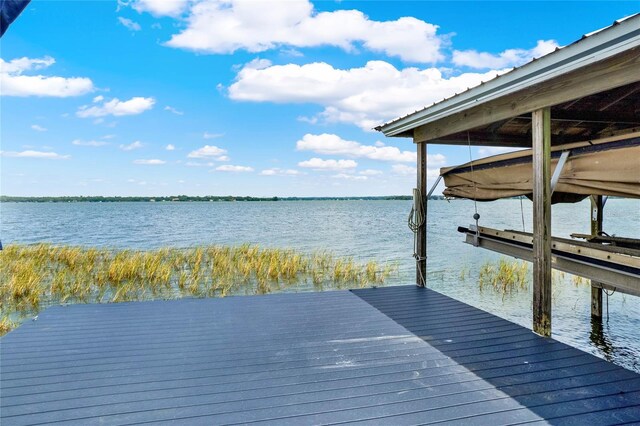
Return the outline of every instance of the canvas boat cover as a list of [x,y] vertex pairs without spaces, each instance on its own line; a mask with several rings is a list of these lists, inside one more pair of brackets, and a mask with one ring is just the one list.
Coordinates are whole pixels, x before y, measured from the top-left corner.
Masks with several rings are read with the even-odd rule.
[[28,4],[30,0],[0,0],[0,37],[5,33],[9,26],[18,16],[24,9]]
[[[631,198],[640,198],[640,131],[623,136],[556,146],[552,148],[551,161],[552,174],[563,151],[571,151],[565,164],[552,197],[552,203],[565,202],[577,202],[591,195],[601,195]],[[475,199],[479,201],[487,201],[524,195],[531,198],[533,189],[532,150],[528,149],[485,158],[458,166],[441,169],[440,174],[444,180],[446,188],[442,194],[448,197]]]

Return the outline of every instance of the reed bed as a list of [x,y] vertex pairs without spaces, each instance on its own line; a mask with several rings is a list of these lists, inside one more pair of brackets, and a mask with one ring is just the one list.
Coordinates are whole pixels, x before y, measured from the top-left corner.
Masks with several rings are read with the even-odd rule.
[[383,265],[374,261],[359,263],[350,258],[339,258],[328,252],[315,253],[310,255],[287,249],[263,248],[255,245],[227,246],[206,246],[187,249],[163,248],[149,251],[117,250],[39,244],[35,245],[10,245],[0,252],[0,336],[11,330],[23,319],[35,314],[48,305],[79,303],[103,303],[191,297],[221,297],[240,294],[256,294],[303,289],[315,290],[363,287],[383,284],[386,278],[398,268],[393,265]]
[[513,294],[519,291],[528,289],[529,283],[529,270],[528,263],[524,261],[512,260],[502,258],[496,263],[487,262],[483,265],[480,270],[478,282],[479,290],[482,291],[486,289],[490,289],[501,294],[502,294],[503,301],[507,295]]

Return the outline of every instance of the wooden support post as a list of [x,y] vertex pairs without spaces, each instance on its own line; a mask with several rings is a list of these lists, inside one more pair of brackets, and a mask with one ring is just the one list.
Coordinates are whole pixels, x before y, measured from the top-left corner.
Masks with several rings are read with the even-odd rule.
[[[602,231],[603,219],[603,196],[591,196],[591,212],[590,216],[591,230],[591,235],[598,235],[598,233]],[[603,292],[601,284],[595,281],[591,281],[591,316],[595,318],[602,318],[603,312],[602,302],[603,298]]]
[[550,120],[550,107],[537,110],[532,113],[533,181],[533,332],[543,336],[551,336],[551,311],[552,307],[551,298],[551,198],[550,171],[551,143]]
[[[416,237],[416,253],[417,257],[416,272],[416,285],[420,287],[425,287],[427,270],[426,266],[427,246],[427,225],[425,216],[424,222],[418,229]],[[426,143],[417,143],[417,187],[422,195],[423,211],[426,211],[427,178],[427,148]]]

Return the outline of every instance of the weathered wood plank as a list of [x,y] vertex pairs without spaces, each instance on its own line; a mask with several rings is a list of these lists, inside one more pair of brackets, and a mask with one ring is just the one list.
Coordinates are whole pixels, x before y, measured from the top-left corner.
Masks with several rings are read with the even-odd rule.
[[[600,195],[590,196],[591,206],[590,222],[591,226],[591,235],[594,236],[598,235],[603,229],[603,197]],[[603,312],[603,308],[602,304],[603,298],[603,292],[601,284],[592,280],[591,283],[591,316],[595,318],[602,318]]]
[[533,170],[533,320],[533,331],[543,336],[551,336],[551,272],[552,268],[551,249],[551,187],[550,183],[551,171],[551,160],[550,107],[535,110],[532,114]]
[[424,223],[418,228],[416,237],[416,285],[424,288],[427,284],[426,280],[427,274],[427,233],[426,212],[427,176],[427,148],[425,143],[417,144],[417,187],[422,197],[418,202],[422,203],[422,209],[425,213]]

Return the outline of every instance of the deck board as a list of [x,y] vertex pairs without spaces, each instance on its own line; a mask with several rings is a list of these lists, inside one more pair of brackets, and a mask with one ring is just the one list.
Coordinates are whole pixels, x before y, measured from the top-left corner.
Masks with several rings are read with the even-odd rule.
[[0,339],[0,422],[4,425],[50,424],[268,424],[470,424],[535,424],[548,422],[562,424],[640,422],[640,375],[550,339],[544,339],[519,326],[429,290],[409,286],[361,290],[206,299],[53,307]]

